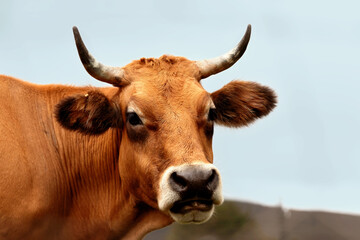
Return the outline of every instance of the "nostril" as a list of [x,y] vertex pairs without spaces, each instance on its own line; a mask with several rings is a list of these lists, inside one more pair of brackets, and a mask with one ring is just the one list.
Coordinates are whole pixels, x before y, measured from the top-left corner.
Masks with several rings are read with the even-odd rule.
[[187,181],[184,177],[177,174],[177,172],[173,172],[170,176],[170,183],[174,190],[181,191],[185,190],[187,187]]
[[213,169],[211,172],[211,174],[208,180],[209,184],[210,183],[216,178],[216,171]]
[[210,188],[208,189],[213,191],[217,188],[219,181],[219,177],[217,173],[214,169],[212,169],[211,174],[208,179],[207,182],[207,187]]

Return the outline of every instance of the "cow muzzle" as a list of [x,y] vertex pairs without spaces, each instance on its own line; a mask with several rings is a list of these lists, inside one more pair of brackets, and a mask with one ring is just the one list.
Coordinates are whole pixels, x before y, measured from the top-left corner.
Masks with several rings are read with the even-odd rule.
[[193,164],[185,164],[178,166],[169,167],[163,174],[160,180],[160,189],[158,199],[159,209],[170,214],[171,217],[176,221],[180,223],[201,223],[207,221],[212,216],[214,209],[214,205],[220,205],[223,201],[221,186],[221,180],[219,172],[212,164],[197,163]]

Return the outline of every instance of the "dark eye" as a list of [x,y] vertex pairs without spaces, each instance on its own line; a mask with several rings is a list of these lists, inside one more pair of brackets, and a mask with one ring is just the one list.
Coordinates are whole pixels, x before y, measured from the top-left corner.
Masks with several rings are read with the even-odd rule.
[[216,116],[216,109],[214,108],[210,108],[209,110],[208,117],[208,121],[214,121]]
[[143,125],[142,121],[141,120],[138,115],[134,112],[131,112],[127,113],[127,121],[133,126],[139,125]]

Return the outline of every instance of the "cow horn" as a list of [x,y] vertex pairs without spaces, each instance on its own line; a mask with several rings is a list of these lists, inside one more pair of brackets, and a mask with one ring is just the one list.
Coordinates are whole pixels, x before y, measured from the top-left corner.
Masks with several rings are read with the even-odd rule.
[[101,81],[109,83],[115,86],[119,86],[124,85],[124,81],[122,81],[124,75],[124,71],[121,67],[116,67],[106,66],[97,61],[88,51],[80,35],[78,28],[74,25],[73,30],[74,36],[79,56],[83,65],[88,73],[93,77]]
[[229,68],[239,60],[244,53],[247,47],[248,43],[250,39],[251,31],[251,25],[249,24],[245,33],[242,39],[234,49],[223,55],[215,58],[198,61],[196,61],[196,63],[199,68],[201,76],[201,79],[203,79],[220,72],[225,70]]

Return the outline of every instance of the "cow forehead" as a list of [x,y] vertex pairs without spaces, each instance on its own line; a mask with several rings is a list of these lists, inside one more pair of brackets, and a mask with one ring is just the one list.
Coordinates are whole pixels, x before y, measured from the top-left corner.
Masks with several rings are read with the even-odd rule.
[[136,60],[129,64],[124,67],[126,74],[130,81],[135,81],[138,79],[133,79],[140,75],[145,79],[153,77],[154,75],[158,75],[166,77],[191,77],[200,80],[201,77],[199,69],[195,62],[182,57],[173,56],[169,55],[164,55],[159,58],[141,58],[140,60]]
[[126,107],[131,102],[132,105],[136,105],[140,108],[152,108],[152,110],[168,108],[173,108],[174,111],[179,110],[180,112],[184,108],[196,110],[198,104],[202,104],[211,98],[203,88],[199,82],[199,75],[197,66],[193,62],[182,57],[177,57],[164,55],[158,59],[149,58],[147,59],[143,58],[135,61],[125,67],[126,76],[130,79],[131,84],[125,94],[125,103]]

